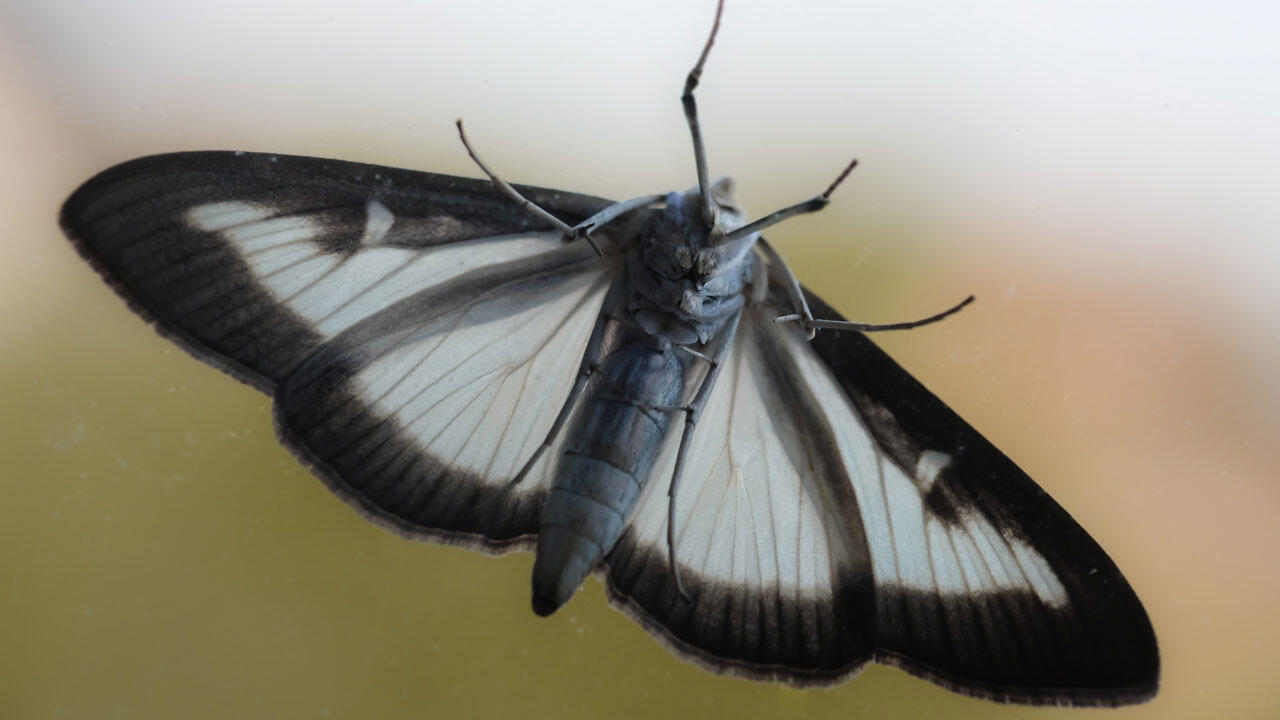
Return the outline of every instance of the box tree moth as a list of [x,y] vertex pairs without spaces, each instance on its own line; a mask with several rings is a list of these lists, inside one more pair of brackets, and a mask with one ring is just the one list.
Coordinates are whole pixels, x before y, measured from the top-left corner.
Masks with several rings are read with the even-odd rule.
[[497,552],[534,548],[532,608],[541,616],[556,611],[594,571],[615,603],[679,655],[713,670],[802,686],[838,683],[872,660],[892,664],[959,692],[995,700],[1041,704],[1116,705],[1144,700],[1156,693],[1159,661],[1153,629],[1135,594],[1110,559],[1073,519],[1007,458],[868,340],[862,331],[908,328],[938,320],[969,302],[920,321],[885,325],[849,323],[801,285],[759,231],[792,215],[819,210],[853,164],[820,196],[748,223],[728,182],[711,182],[693,95],[719,26],[720,6],[710,35],[685,83],[682,101],[695,148],[697,187],[620,202],[504,182],[481,162],[458,127],[464,147],[489,178],[483,181],[333,160],[236,152],[189,152],[145,157],[110,168],[85,183],[65,203],[60,222],[79,251],[136,312],[193,355],[274,396],[278,435],[333,491],[371,519],[409,536]]

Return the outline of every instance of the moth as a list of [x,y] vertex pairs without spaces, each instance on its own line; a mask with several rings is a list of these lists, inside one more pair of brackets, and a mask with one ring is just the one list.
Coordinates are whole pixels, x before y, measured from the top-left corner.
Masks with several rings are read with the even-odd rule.
[[336,494],[374,521],[406,535],[495,553],[533,548],[532,606],[539,615],[553,613],[595,572],[606,584],[610,600],[678,654],[712,670],[802,686],[840,683],[872,660],[897,666],[956,691],[993,700],[1038,704],[1116,705],[1146,700],[1156,692],[1160,664],[1152,624],[1118,568],[1076,522],[1013,463],[867,339],[863,331],[907,328],[938,320],[969,302],[920,321],[880,326],[848,322],[802,286],[760,232],[787,217],[820,209],[852,165],[820,196],[748,223],[728,180],[710,181],[694,95],[720,23],[720,5],[710,35],[686,81],[682,101],[693,140],[698,187],[620,202],[503,182],[461,141],[489,179],[477,180],[334,160],[237,152],[189,152],[145,157],[105,170],[74,192],[62,208],[61,225],[78,250],[137,313],[190,353],[272,396],[278,435]]

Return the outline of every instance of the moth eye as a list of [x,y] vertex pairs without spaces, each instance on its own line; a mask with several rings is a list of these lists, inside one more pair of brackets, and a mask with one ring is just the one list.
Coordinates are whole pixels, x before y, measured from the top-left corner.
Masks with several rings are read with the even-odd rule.
[[693,257],[688,247],[684,246],[679,246],[675,249],[674,258],[676,263],[680,269],[687,270],[692,267],[693,261]]
[[709,252],[699,252],[696,258],[697,272],[702,275],[707,276],[714,274],[717,268],[717,261],[715,255]]

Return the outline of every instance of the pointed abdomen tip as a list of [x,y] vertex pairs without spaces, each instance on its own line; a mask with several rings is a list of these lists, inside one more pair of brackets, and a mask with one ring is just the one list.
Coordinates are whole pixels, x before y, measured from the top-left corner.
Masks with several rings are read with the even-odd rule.
[[532,609],[538,616],[545,617],[550,615],[556,611],[563,603],[552,597],[536,593],[532,596]]

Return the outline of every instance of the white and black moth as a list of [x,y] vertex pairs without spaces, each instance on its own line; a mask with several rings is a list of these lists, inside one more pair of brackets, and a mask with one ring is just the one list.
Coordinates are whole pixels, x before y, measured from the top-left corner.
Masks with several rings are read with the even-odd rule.
[[1115,705],[1146,700],[1156,692],[1159,662],[1153,629],[1139,601],[1114,564],[1078,524],[1008,459],[856,330],[919,325],[870,326],[839,322],[835,310],[802,288],[758,230],[793,214],[820,209],[830,192],[747,225],[726,181],[709,183],[693,94],[720,20],[715,25],[685,88],[684,105],[694,139],[698,188],[619,203],[561,191],[475,180],[325,159],[233,152],[189,152],[141,158],[106,170],[78,188],[62,209],[61,224],[81,253],[134,310],[193,355],[274,396],[278,435],[338,495],[375,521],[408,535],[497,553],[534,547],[533,607],[540,615],[555,611],[596,571],[616,604],[677,653],[713,670],[804,686],[838,683],[872,660],[889,663],[960,692],[996,700],[1041,704]]

